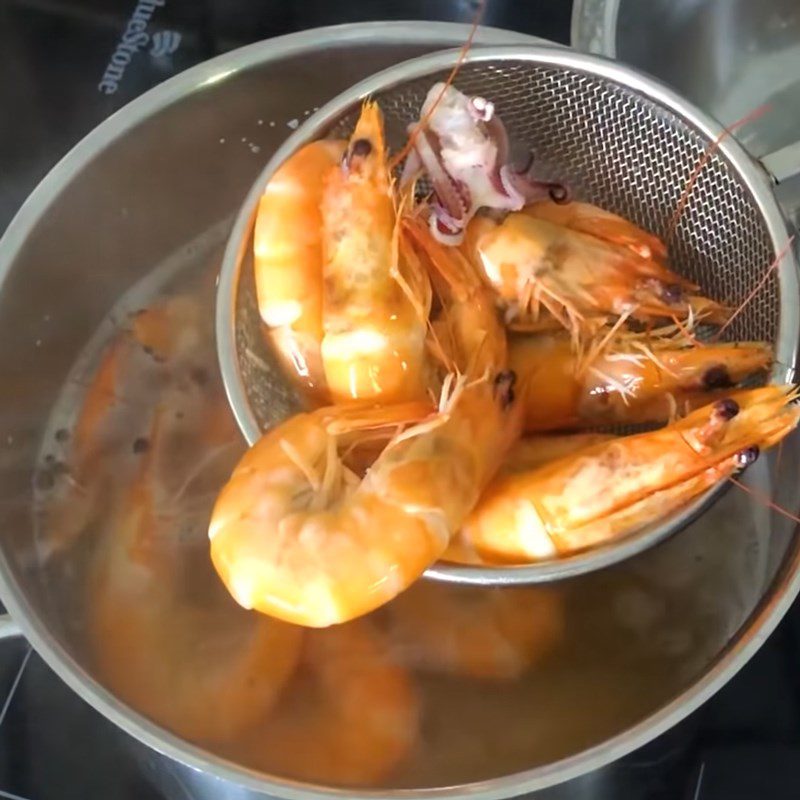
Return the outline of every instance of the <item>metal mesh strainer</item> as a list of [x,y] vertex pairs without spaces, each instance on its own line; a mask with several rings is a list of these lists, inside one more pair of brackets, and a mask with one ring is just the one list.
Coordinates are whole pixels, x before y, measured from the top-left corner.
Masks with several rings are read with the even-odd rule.
[[[469,54],[454,83],[460,90],[492,99],[515,145],[534,152],[540,175],[567,183],[576,196],[620,214],[661,236],[665,235],[688,178],[721,128],[666,88],[619,65],[556,47],[478,49]],[[431,85],[447,76],[458,54],[449,52],[419,58],[386,70],[342,94],[307,120],[273,157],[251,191],[234,228],[221,273],[217,315],[218,346],[223,375],[234,412],[248,441],[299,407],[298,399],[283,379],[263,337],[256,301],[251,255],[254,214],[260,194],[275,169],[298,147],[316,138],[350,133],[363,98],[371,94],[384,110],[389,144],[398,149],[405,140],[406,125],[418,118],[420,106]],[[786,240],[786,226],[773,196],[768,175],[729,137],[716,149],[699,176],[670,243],[674,267],[700,284],[708,296],[737,306],[758,283]],[[694,518],[720,489],[716,490],[660,523],[616,543],[580,555],[526,567],[487,570],[438,565],[427,573],[442,579],[478,583],[523,583],[576,574],[614,563],[652,545]],[[797,268],[790,253],[726,332],[729,339],[767,340],[776,344],[777,358],[774,380],[791,379],[799,335]]]

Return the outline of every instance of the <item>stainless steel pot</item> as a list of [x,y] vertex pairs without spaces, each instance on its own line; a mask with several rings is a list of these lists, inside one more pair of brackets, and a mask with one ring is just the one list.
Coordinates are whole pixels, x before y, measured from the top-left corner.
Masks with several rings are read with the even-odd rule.
[[[302,116],[363,77],[400,60],[462,42],[466,27],[424,22],[349,26],[299,34],[245,48],[183,73],[123,109],[84,140],[46,178],[12,222],[0,246],[0,452],[0,595],[25,636],[64,680],[90,704],[136,738],[169,757],[191,794],[214,796],[473,798],[512,797],[586,775],[664,732],[710,696],[742,666],[768,636],[800,589],[800,551],[792,523],[730,490],[707,515],[659,547],[598,574],[567,581],[569,621],[566,646],[553,673],[523,705],[509,698],[487,725],[495,736],[511,727],[533,743],[513,762],[502,752],[489,774],[466,780],[468,752],[448,774],[437,767],[369,791],[306,784],[249,769],[235,759],[185,741],[119,699],[103,685],[86,651],[79,593],[67,558],[55,573],[37,549],[32,508],[34,467],[50,422],[51,408],[75,361],[121,294],[160,265],[195,270],[219,261],[233,216],[264,162]],[[601,782],[594,773],[550,794],[588,796]],[[765,459],[747,477],[763,489],[771,482],[770,463]],[[483,42],[500,43],[529,40],[507,32],[483,31]],[[798,465],[794,448],[784,447],[782,473],[791,476]],[[792,486],[778,486],[778,503],[794,499]]]

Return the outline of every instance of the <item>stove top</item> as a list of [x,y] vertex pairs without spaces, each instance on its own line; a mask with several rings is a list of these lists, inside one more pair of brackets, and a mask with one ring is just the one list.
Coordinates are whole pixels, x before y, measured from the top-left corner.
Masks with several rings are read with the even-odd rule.
[[[7,114],[0,129],[0,233],[31,190],[65,152],[96,125],[139,94],[180,71],[223,52],[268,37],[322,25],[374,19],[425,19],[471,21],[477,0],[358,0],[337,4],[322,0],[110,0],[5,0],[0,9],[0,99]],[[588,777],[534,797],[538,800],[619,800],[736,800],[796,798],[800,793],[800,609],[796,605],[753,660],[722,691],[686,721],[641,750]],[[0,642],[0,797],[36,800],[115,798],[194,800],[199,796],[164,769],[164,761],[102,717],[68,689],[22,639]],[[562,0],[522,3],[517,0],[490,0],[484,22],[565,43],[569,40],[570,3]]]

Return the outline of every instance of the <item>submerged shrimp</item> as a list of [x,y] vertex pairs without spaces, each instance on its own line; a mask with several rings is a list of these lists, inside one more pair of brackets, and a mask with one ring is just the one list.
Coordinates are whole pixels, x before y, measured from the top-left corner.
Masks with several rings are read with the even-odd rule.
[[277,706],[260,727],[247,734],[247,751],[254,767],[311,782],[349,786],[374,784],[386,778],[415,745],[419,735],[419,700],[408,671],[392,662],[389,644],[368,620],[357,621],[322,631],[309,631],[305,635],[299,666]]
[[118,502],[108,520],[108,534],[99,547],[88,585],[88,635],[94,658],[103,680],[132,707],[182,736],[200,742],[225,741],[257,722],[276,702],[299,658],[302,630],[258,615],[247,615],[216,588],[209,570],[202,532],[210,503],[207,486],[213,485],[233,454],[226,448],[237,437],[227,408],[220,402],[214,409],[196,414],[191,425],[176,422],[176,404],[166,399],[157,417],[138,477]]
[[200,361],[213,363],[213,332],[210,326],[204,298],[181,294],[139,311],[133,317],[131,327],[134,338],[146,353],[158,364],[169,363],[172,368],[188,365],[193,368]]
[[653,257],[645,258],[631,248],[521,212],[510,213],[501,223],[486,217],[476,217],[468,226],[465,251],[495,289],[507,309],[507,316],[512,325],[530,331],[566,328],[575,338],[591,329],[596,320],[619,314],[642,320],[702,315],[707,321],[723,321],[727,310],[711,300],[692,294],[698,287],[667,268]]
[[296,378],[312,398],[325,398],[325,383],[321,360],[323,287],[322,220],[321,204],[325,177],[340,161],[348,143],[338,140],[320,140],[305,145],[282,164],[268,183],[260,200],[254,230],[254,264],[257,297],[261,316],[268,329],[275,350],[287,373]]
[[[772,361],[772,349],[768,344],[756,342],[699,344],[671,335],[662,335],[656,330],[647,335],[618,334],[596,355],[581,359],[567,335],[538,335],[513,338],[510,343],[510,364],[521,384],[528,387],[524,397],[526,431],[538,431],[604,425],[666,422],[677,412],[705,404],[746,379],[766,372]],[[606,337],[604,332],[597,341],[601,346]]]
[[42,504],[43,537],[40,544],[53,551],[69,546],[106,512],[127,482],[133,479],[139,463],[137,443],[143,441],[152,422],[150,415],[157,396],[172,375],[185,375],[195,368],[211,339],[204,336],[200,303],[188,296],[178,295],[131,316],[126,327],[119,331],[106,347],[81,399],[80,409],[72,429],[60,431],[56,439],[65,440],[66,454],[57,471],[53,470],[53,484]]
[[387,607],[391,637],[401,659],[417,668],[471,678],[490,680],[509,680],[518,678],[558,646],[564,634],[564,610],[561,594],[548,587],[503,588],[467,587],[420,581]]
[[668,514],[754,460],[760,451],[778,442],[796,427],[800,413],[800,407],[792,403],[797,394],[793,388],[772,386],[733,393],[729,397],[699,409],[663,429],[595,445],[528,472],[501,476],[490,486],[460,532],[460,539],[488,561],[527,562],[571,553],[624,536]]
[[428,299],[422,275],[416,274],[408,281],[403,271],[412,265],[402,264],[398,223],[384,137],[382,115],[376,103],[365,102],[341,165],[328,173],[322,199],[324,279],[322,359],[326,378],[334,401],[353,400],[395,402],[424,397],[425,390],[423,370]]

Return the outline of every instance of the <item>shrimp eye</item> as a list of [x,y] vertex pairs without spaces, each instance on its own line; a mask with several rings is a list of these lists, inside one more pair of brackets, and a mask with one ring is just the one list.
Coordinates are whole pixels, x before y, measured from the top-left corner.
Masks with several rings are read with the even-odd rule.
[[515,397],[514,388],[517,378],[516,374],[513,370],[508,370],[497,373],[494,380],[495,397],[498,398],[503,409],[507,409],[514,401]]
[[674,284],[665,285],[662,290],[662,297],[665,302],[672,304],[679,302],[683,296],[683,287],[677,283],[672,283]]
[[141,454],[147,452],[149,448],[150,444],[148,440],[144,437],[139,437],[134,440],[132,446],[132,450],[134,454]]
[[740,467],[745,467],[755,462],[760,454],[759,446],[753,445],[737,453],[736,458],[737,462]]
[[358,139],[353,142],[350,148],[350,157],[366,157],[372,152],[372,145],[370,141],[366,139]]
[[728,388],[733,385],[730,374],[726,366],[722,365],[715,365],[707,369],[702,377],[702,383],[704,388],[708,390],[717,389]]
[[553,183],[548,186],[548,195],[552,201],[558,204],[565,204],[570,202],[571,197],[569,189],[565,184]]
[[730,398],[726,398],[719,401],[714,404],[714,411],[722,420],[727,421],[733,419],[739,412],[740,408],[737,402]]

